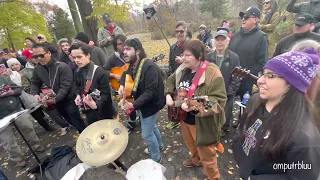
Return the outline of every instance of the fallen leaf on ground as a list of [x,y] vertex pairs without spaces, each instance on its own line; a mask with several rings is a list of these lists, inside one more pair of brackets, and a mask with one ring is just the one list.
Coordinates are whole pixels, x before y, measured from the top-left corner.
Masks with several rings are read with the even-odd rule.
[[194,177],[193,176],[192,180],[198,180],[198,178]]
[[237,168],[240,168],[238,167],[240,166],[236,165]]
[[1,165],[4,166],[8,165],[8,162],[6,162]]
[[234,168],[233,167],[229,167],[230,170],[234,170]]
[[230,149],[228,149],[228,152],[232,154],[233,154],[233,151]]
[[173,150],[173,153],[176,154],[178,153],[178,150]]
[[168,161],[171,162],[172,160],[172,158],[168,158]]
[[234,173],[232,171],[228,171],[227,170],[228,174],[232,175]]

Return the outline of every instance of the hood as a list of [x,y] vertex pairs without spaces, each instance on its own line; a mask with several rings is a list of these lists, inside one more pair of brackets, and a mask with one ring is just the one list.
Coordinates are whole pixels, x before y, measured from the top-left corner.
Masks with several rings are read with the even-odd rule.
[[26,69],[34,69],[34,65],[29,62],[27,62],[25,66]]

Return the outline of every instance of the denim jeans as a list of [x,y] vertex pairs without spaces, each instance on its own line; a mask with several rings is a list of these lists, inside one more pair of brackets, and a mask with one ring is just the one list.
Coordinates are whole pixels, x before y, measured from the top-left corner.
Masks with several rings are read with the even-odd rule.
[[155,161],[159,161],[160,157],[160,148],[164,146],[162,140],[161,135],[156,123],[157,121],[157,117],[158,113],[155,114],[146,118],[142,118],[142,116],[141,111],[137,111],[141,121],[142,136],[143,138],[146,142],[151,155],[151,159]]
[[2,170],[1,168],[0,171],[0,180],[8,180],[7,176],[6,176]]

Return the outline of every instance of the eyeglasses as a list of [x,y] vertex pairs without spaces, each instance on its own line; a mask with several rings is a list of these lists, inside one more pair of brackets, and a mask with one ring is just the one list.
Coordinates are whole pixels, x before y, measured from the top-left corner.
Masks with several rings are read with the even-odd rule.
[[270,72],[264,73],[260,72],[258,75],[259,78],[263,77],[264,78],[269,79],[278,78],[282,78],[282,77],[274,73],[268,73]]
[[44,58],[44,56],[48,53],[44,53],[44,54],[35,55],[31,58],[37,59],[42,58]]
[[182,34],[186,31],[182,30],[175,30],[175,33],[177,34],[181,33],[179,34]]
[[262,4],[266,4],[264,5],[269,4],[272,2],[265,2]]

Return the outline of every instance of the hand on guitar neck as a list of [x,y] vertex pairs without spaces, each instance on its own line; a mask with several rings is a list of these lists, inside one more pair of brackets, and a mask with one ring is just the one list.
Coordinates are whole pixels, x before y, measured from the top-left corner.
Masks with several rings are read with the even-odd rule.
[[85,111],[89,109],[96,109],[98,108],[96,103],[95,101],[100,99],[100,91],[96,89],[91,93],[86,95],[82,95],[82,97],[79,95],[78,94],[75,100],[74,99],[75,104],[79,107],[80,111]]

